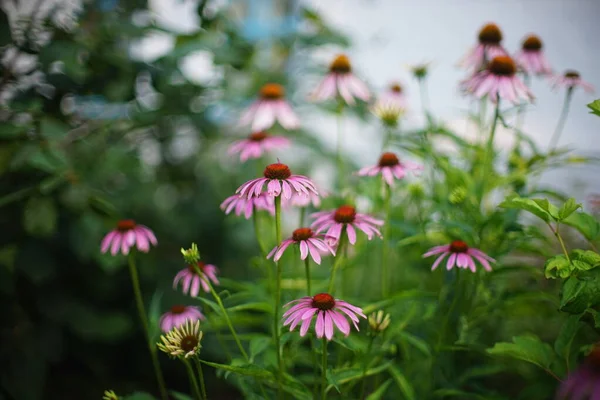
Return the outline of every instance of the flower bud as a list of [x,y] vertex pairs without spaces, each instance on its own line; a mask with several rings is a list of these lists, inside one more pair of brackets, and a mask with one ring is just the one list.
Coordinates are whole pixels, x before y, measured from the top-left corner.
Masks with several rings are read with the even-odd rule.
[[380,310],[373,313],[368,317],[368,322],[370,327],[375,333],[382,332],[388,327],[391,321],[390,314],[384,314],[384,310]]
[[186,264],[193,265],[195,265],[200,259],[200,254],[198,250],[196,243],[192,243],[191,248],[186,250],[186,249],[181,248],[181,252],[184,258]]

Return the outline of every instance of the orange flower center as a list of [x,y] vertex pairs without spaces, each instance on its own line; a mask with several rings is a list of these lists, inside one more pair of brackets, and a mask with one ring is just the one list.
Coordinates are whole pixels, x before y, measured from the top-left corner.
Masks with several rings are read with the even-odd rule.
[[335,305],[335,301],[333,297],[329,294],[325,293],[321,293],[314,296],[312,302],[312,307],[317,308],[320,310],[326,311],[327,310],[331,310]]
[[312,237],[313,237],[313,231],[309,228],[299,228],[295,230],[294,229],[292,236],[293,240],[297,242],[304,240],[306,240]]
[[267,166],[264,171],[264,177],[270,179],[276,179],[283,180],[288,178],[291,176],[291,172],[288,166],[284,164],[280,163],[275,163]]
[[283,98],[285,92],[283,88],[280,84],[272,83],[268,83],[263,86],[260,91],[260,96],[264,99],[271,100],[275,100]]
[[198,270],[202,272],[204,269],[205,263],[201,261],[198,261],[196,265],[189,265],[188,268],[189,271],[196,274]]
[[122,220],[117,223],[117,230],[124,232],[134,229],[136,225],[135,221],[131,219],[126,219],[128,220]]
[[502,38],[502,34],[499,28],[496,24],[491,23],[484,26],[480,31],[478,37],[480,43],[483,44],[493,45],[497,45],[501,42]]
[[511,57],[505,56],[499,56],[492,59],[488,66],[488,70],[495,75],[500,76],[507,76],[509,77],[514,75],[516,71],[516,67],[514,62]]
[[389,152],[386,152],[381,155],[379,162],[379,166],[381,167],[390,166],[394,166],[399,164],[399,160],[397,156],[393,153]]
[[266,132],[257,132],[249,135],[249,140],[258,142],[262,141],[269,136],[268,135]]
[[334,215],[334,220],[339,223],[352,223],[355,219],[356,215],[356,211],[353,206],[345,205],[341,205],[336,211]]
[[330,65],[330,71],[335,73],[339,73],[343,74],[351,72],[351,64],[349,58],[345,55],[341,54],[343,55],[338,55]]
[[403,90],[401,85],[397,83],[395,83],[390,86],[390,90],[395,93],[402,93]]
[[541,50],[543,45],[541,40],[538,36],[534,35],[529,35],[524,41],[522,45],[523,50],[533,51],[537,51]]
[[450,251],[454,253],[465,253],[467,252],[469,248],[467,244],[463,241],[458,240],[454,241],[450,244]]
[[186,306],[182,305],[176,305],[171,307],[171,313],[174,314],[181,314],[185,312],[186,310]]
[[580,74],[576,71],[572,70],[569,70],[565,72],[564,76],[567,78],[580,78]]

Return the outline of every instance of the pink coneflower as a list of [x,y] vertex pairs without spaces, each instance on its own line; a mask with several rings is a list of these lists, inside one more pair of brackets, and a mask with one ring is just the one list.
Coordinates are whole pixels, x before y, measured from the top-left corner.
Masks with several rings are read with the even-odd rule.
[[567,70],[562,76],[558,75],[550,79],[554,88],[562,87],[566,87],[568,89],[573,89],[577,87],[583,88],[586,92],[590,93],[594,93],[594,87],[590,84],[582,80],[579,73],[573,70]]
[[562,382],[556,397],[557,400],[563,400],[567,399],[580,400],[586,399],[595,400],[600,398],[600,345],[596,345],[580,367],[574,372],[570,374],[566,380]]
[[347,337],[350,332],[350,325],[346,318],[349,317],[358,332],[359,317],[366,318],[361,308],[352,305],[344,301],[334,298],[329,294],[323,292],[312,297],[304,297],[288,303],[283,307],[287,307],[293,304],[283,315],[284,322],[283,326],[290,325],[290,331],[295,329],[301,322],[300,336],[305,336],[311,324],[314,315],[316,314],[316,319],[315,330],[317,338],[321,338],[324,336],[329,340],[333,339],[334,329],[334,325]]
[[191,265],[177,273],[173,282],[173,288],[176,289],[179,282],[182,281],[182,292],[196,298],[202,285],[203,292],[210,293],[210,287],[208,281],[212,281],[216,285],[220,284],[216,275],[218,271],[217,267],[211,264],[206,264],[200,261],[198,261],[196,266]]
[[282,136],[272,136],[265,132],[258,132],[249,135],[247,139],[238,140],[229,147],[228,154],[235,154],[239,153],[241,162],[245,162],[249,159],[254,159],[262,157],[263,154],[268,151],[279,149],[289,146],[290,140]]
[[403,87],[398,83],[394,83],[389,86],[389,89],[380,96],[377,102],[380,104],[390,104],[395,106],[400,109],[406,109],[407,101],[404,92]]
[[502,33],[496,24],[491,23],[484,26],[480,31],[478,37],[479,44],[471,49],[460,62],[459,65],[465,68],[477,71],[485,67],[489,61],[498,56],[504,56],[509,53],[500,45],[503,37]]
[[110,247],[111,253],[114,257],[120,248],[121,253],[125,255],[129,254],[130,248],[135,245],[139,251],[146,253],[150,248],[150,244],[157,245],[157,240],[153,232],[146,226],[136,224],[134,220],[129,219],[127,220],[122,220],[117,223],[117,228],[106,235],[101,242],[101,252],[106,253]]
[[274,83],[268,83],[261,88],[260,93],[260,98],[253,103],[243,114],[240,120],[240,124],[245,125],[251,124],[251,129],[256,132],[270,128],[277,120],[282,127],[289,130],[296,129],[300,126],[300,121],[289,104],[284,98],[285,92],[281,85]]
[[481,263],[486,271],[492,271],[489,262],[495,262],[495,260],[476,248],[470,248],[464,241],[457,240],[447,245],[435,246],[422,256],[425,257],[429,257],[433,255],[441,254],[435,261],[432,267],[432,271],[435,270],[445,257],[449,255],[449,257],[446,265],[447,270],[451,270],[455,265],[459,268],[469,268],[472,272],[476,272],[476,266],[474,260],[475,259]]
[[323,235],[316,234],[309,228],[299,228],[294,230],[291,238],[283,240],[281,244],[277,246],[267,255],[267,259],[273,258],[275,262],[279,261],[285,251],[290,245],[295,244],[299,245],[301,259],[305,260],[309,253],[316,264],[320,265],[321,261],[321,257],[320,252],[328,252],[335,256],[335,252],[323,239]]
[[264,177],[254,179],[245,183],[236,190],[236,193],[249,199],[260,195],[266,182],[267,185],[267,192],[269,196],[278,196],[282,193],[284,198],[290,199],[294,193],[308,195],[312,192],[318,196],[318,193],[313,182],[307,177],[300,175],[292,175],[288,166],[279,162],[267,166],[264,171]]
[[194,322],[198,320],[205,320],[205,317],[198,307],[193,306],[175,305],[167,312],[162,315],[159,321],[159,324],[162,331],[166,333],[173,329],[181,326],[188,320]]
[[358,175],[363,176],[374,176],[380,173],[384,179],[391,187],[394,182],[394,178],[401,180],[406,176],[406,171],[417,171],[422,170],[422,166],[412,162],[406,161],[400,162],[397,156],[394,153],[386,152],[381,155],[378,165],[363,168],[359,170]]
[[252,215],[254,211],[263,210],[268,212],[274,216],[275,212],[273,197],[268,195],[266,192],[261,192],[259,196],[250,198],[245,197],[241,197],[237,193],[227,198],[221,203],[220,207],[226,214],[230,214],[233,210],[237,216],[241,216],[243,212],[245,218],[249,219]]
[[488,95],[490,99],[494,104],[500,99],[507,100],[515,104],[519,104],[522,100],[531,101],[535,98],[525,84],[515,75],[516,71],[516,67],[514,62],[509,56],[499,56],[492,59],[485,70],[476,73],[470,78],[460,83],[464,91],[472,94],[479,99]]
[[352,73],[352,68],[349,58],[345,55],[338,55],[330,65],[329,72],[311,96],[318,101],[322,101],[338,97],[339,96],[348,104],[353,105],[356,97],[364,101],[368,101],[370,97],[370,93],[366,85]]
[[360,230],[366,234],[370,241],[374,235],[382,236],[377,227],[383,225],[383,221],[364,214],[357,213],[355,207],[348,205],[342,205],[336,210],[313,213],[311,217],[316,219],[311,226],[318,232],[327,230],[326,236],[331,237],[336,240],[340,239],[342,231],[344,227],[350,243],[355,245],[356,239],[356,228]]
[[542,50],[543,45],[541,39],[535,35],[530,35],[523,40],[522,48],[515,56],[515,61],[520,68],[527,74],[544,75],[552,75],[552,70]]
[[293,194],[290,199],[284,199],[282,202],[282,206],[285,207],[290,206],[302,208],[307,207],[311,205],[316,208],[320,207],[321,203],[321,197],[325,197],[323,192],[319,190],[319,195],[312,193],[312,192],[307,195],[303,194]]

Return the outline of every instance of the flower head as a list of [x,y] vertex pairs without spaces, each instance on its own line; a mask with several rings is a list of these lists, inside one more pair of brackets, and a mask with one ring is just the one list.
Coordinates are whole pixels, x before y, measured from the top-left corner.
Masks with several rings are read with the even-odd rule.
[[173,283],[173,288],[176,289],[180,281],[182,281],[182,292],[196,298],[198,294],[201,285],[204,292],[209,293],[210,291],[209,281],[213,281],[211,282],[216,285],[220,284],[216,275],[218,271],[216,266],[199,261],[194,265],[190,265],[176,274]]
[[201,348],[201,341],[204,333],[200,329],[200,320],[193,321],[188,319],[181,325],[172,329],[165,335],[161,335],[161,343],[157,344],[158,348],[162,351],[174,357],[182,357],[186,358],[198,354]]
[[317,212],[310,216],[316,220],[312,223],[311,227],[318,232],[326,231],[326,236],[339,241],[343,230],[345,230],[350,243],[355,245],[356,239],[356,229],[360,230],[366,234],[370,241],[374,235],[381,236],[378,226],[383,225],[383,221],[364,214],[357,213],[355,207],[348,205],[342,205],[336,210]]
[[159,321],[160,328],[165,333],[184,324],[188,320],[194,321],[206,319],[198,307],[193,306],[175,305],[167,312],[162,315]]
[[290,199],[293,193],[307,195],[311,193],[318,195],[318,193],[313,182],[307,177],[300,175],[293,175],[287,165],[278,162],[278,163],[268,165],[264,170],[263,177],[254,179],[245,183],[236,190],[239,195],[249,199],[260,196],[265,183],[267,184],[267,195],[276,197],[282,194],[285,198]]
[[285,99],[285,91],[281,85],[274,83],[268,83],[261,88],[259,97],[243,114],[240,120],[240,124],[245,125],[250,124],[253,131],[258,132],[270,128],[277,120],[284,129],[297,129],[300,125],[299,119],[294,112],[289,104]]
[[311,205],[316,208],[320,207],[321,203],[321,197],[325,197],[322,191],[319,189],[319,195],[311,192],[308,195],[295,193],[289,200],[284,198],[282,200],[282,207],[292,206],[302,208],[307,207]]
[[473,69],[477,71],[485,67],[488,62],[494,58],[500,56],[504,56],[508,54],[506,50],[502,47],[501,43],[503,36],[501,31],[497,25],[492,23],[488,23],[480,31],[478,37],[478,44],[468,52],[459,64],[462,67],[469,69]]
[[102,400],[119,400],[119,398],[113,390],[105,390],[103,396]]
[[282,136],[272,136],[265,132],[260,131],[249,135],[248,138],[236,141],[230,147],[228,151],[229,154],[235,154],[239,153],[241,162],[245,162],[249,159],[254,159],[262,157],[265,152],[280,149],[289,146],[290,140]]
[[389,313],[384,313],[383,309],[373,313],[369,315],[368,320],[369,325],[373,332],[381,332],[387,329],[390,324],[391,320]]
[[364,101],[368,101],[370,97],[370,93],[366,85],[352,73],[352,68],[349,58],[345,55],[338,55],[330,65],[328,73],[312,95],[315,100],[322,101],[334,98],[339,96],[348,104],[353,105],[356,97]]
[[469,268],[472,272],[476,272],[475,260],[479,261],[483,266],[486,271],[492,271],[489,262],[494,262],[496,261],[480,250],[475,248],[470,248],[464,241],[456,240],[447,245],[437,246],[432,248],[422,256],[425,257],[429,257],[433,255],[439,255],[432,266],[432,271],[436,269],[446,256],[449,256],[448,260],[446,264],[447,270],[451,270],[456,264],[458,268]]
[[284,307],[292,306],[283,314],[284,326],[290,325],[290,331],[294,330],[301,322],[300,336],[305,336],[311,324],[314,315],[316,315],[315,333],[318,338],[325,336],[329,340],[333,339],[334,329],[334,325],[347,337],[350,332],[350,326],[346,318],[349,317],[357,331],[359,330],[358,325],[359,317],[366,318],[361,309],[341,300],[333,298],[330,294],[325,293],[321,293],[311,297],[305,297],[298,299],[286,304]]
[[267,255],[267,259],[273,258],[273,260],[277,262],[282,256],[284,252],[290,245],[295,244],[299,245],[301,259],[305,260],[309,253],[316,264],[320,265],[321,261],[320,251],[325,253],[328,252],[335,256],[335,251],[323,239],[323,235],[318,234],[309,228],[299,228],[295,230],[290,238],[283,240],[281,244],[277,246]]
[[273,216],[275,212],[273,197],[268,195],[266,192],[261,192],[258,196],[250,198],[245,197],[235,194],[227,198],[221,203],[220,207],[227,215],[234,211],[236,216],[240,216],[244,214],[245,219],[249,219],[252,215],[254,211],[263,210],[268,212]]
[[106,253],[110,247],[113,257],[120,250],[123,255],[129,254],[130,249],[134,246],[141,252],[147,253],[150,248],[150,244],[157,245],[157,240],[153,232],[146,226],[136,224],[134,220],[129,219],[119,221],[116,228],[105,236],[101,243],[101,252]]
[[398,102],[393,101],[389,99],[380,98],[374,105],[371,110],[375,116],[376,116],[382,121],[384,125],[388,126],[393,127],[397,126],[398,121],[401,116],[405,114],[405,108]]
[[518,105],[523,100],[528,101],[532,101],[534,96],[523,82],[515,75],[516,71],[516,66],[513,60],[507,56],[497,56],[491,60],[486,69],[476,73],[472,77],[460,83],[463,91],[471,94],[478,98],[489,96],[490,100],[495,103],[500,99],[506,100]]
[[568,70],[561,76],[559,75],[551,78],[551,83],[554,88],[563,87],[567,88],[567,90],[571,90],[577,87],[583,88],[586,92],[590,93],[594,93],[594,87],[587,82],[582,80],[580,74],[576,71],[572,70]]
[[535,35],[529,35],[523,41],[521,50],[515,55],[515,61],[521,70],[528,74],[543,75],[552,75],[552,70],[542,50],[543,45],[541,39]]
[[430,65],[431,65],[431,62],[424,62],[419,64],[409,65],[408,67],[411,72],[416,79],[419,80],[426,78],[428,74]]
[[367,167],[360,169],[357,175],[364,176],[374,176],[380,173],[388,185],[392,186],[394,182],[394,178],[399,179],[399,180],[404,178],[407,170],[412,171],[418,171],[422,170],[423,166],[407,161],[401,162],[395,154],[390,152],[386,152],[381,155],[378,165]]
[[568,378],[561,383],[557,396],[557,400],[564,400],[568,399],[579,400],[587,399],[594,400],[600,398],[600,345],[596,345],[592,350],[583,363],[577,370],[569,375]]

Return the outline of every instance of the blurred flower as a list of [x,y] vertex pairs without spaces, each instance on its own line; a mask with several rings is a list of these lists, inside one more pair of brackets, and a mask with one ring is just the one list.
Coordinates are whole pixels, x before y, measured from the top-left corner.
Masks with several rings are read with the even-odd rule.
[[331,64],[329,68],[329,72],[312,94],[312,98],[317,101],[322,101],[334,98],[340,96],[347,104],[351,105],[355,104],[355,97],[367,102],[370,97],[370,92],[366,85],[352,73],[352,68],[349,58],[345,55],[338,55]]
[[594,93],[594,87],[590,84],[582,80],[579,73],[573,70],[567,70],[562,76],[558,75],[550,79],[554,88],[562,87],[566,87],[568,89],[572,89],[579,86],[589,93]]
[[276,197],[282,194],[285,198],[290,199],[293,193],[308,195],[311,192],[318,195],[317,191],[313,182],[307,177],[300,175],[292,175],[288,166],[279,162],[267,166],[264,171],[264,177],[254,179],[247,182],[237,189],[236,193],[249,199],[260,196],[264,185],[267,183],[267,195]]
[[182,287],[182,291],[184,294],[188,294],[193,297],[197,297],[201,285],[205,293],[210,293],[209,280],[213,282],[213,284],[218,285],[219,283],[216,273],[219,271],[216,266],[198,261],[195,265],[191,265],[177,273],[173,282],[173,288],[176,289],[179,282],[183,280]]
[[285,92],[281,85],[273,83],[268,83],[261,88],[260,93],[260,99],[256,100],[242,115],[240,120],[240,124],[245,125],[251,124],[251,129],[256,132],[270,128],[277,120],[284,129],[297,129],[300,125],[299,119],[293,111],[291,107],[284,98]]
[[372,108],[373,114],[379,118],[384,124],[388,126],[393,127],[397,126],[398,121],[400,117],[405,113],[405,109],[395,102],[389,100],[379,99]]
[[368,320],[369,325],[372,330],[376,332],[381,332],[385,330],[389,325],[391,321],[390,314],[386,313],[382,310],[373,313],[369,315]]
[[578,369],[570,374],[567,379],[562,382],[556,397],[559,400],[564,400],[568,399],[577,400],[582,400],[586,399],[595,400],[600,398],[600,345],[596,345],[592,350],[583,363]]
[[592,193],[594,194],[590,194],[587,198],[587,202],[590,208],[591,213],[596,213],[600,212],[600,194]]
[[117,223],[117,228],[106,235],[101,242],[101,252],[106,253],[110,247],[110,249],[113,256],[120,250],[122,254],[126,255],[129,254],[130,248],[135,245],[139,251],[146,253],[150,248],[150,244],[157,245],[157,240],[153,232],[146,226],[136,224],[134,220],[129,219],[127,220],[122,220]]
[[423,63],[411,65],[408,65],[408,69],[412,72],[413,76],[418,80],[423,79],[427,76],[429,69],[432,63],[430,62],[423,62]]
[[184,324],[188,320],[194,321],[206,319],[198,307],[192,306],[174,305],[176,306],[171,307],[170,311],[163,314],[159,320],[159,324],[162,331],[166,333]]
[[165,335],[161,335],[161,343],[156,344],[160,350],[174,357],[178,357],[182,356],[185,358],[198,354],[201,348],[201,341],[204,333],[200,329],[200,320],[193,321],[188,319],[185,323],[172,329]]
[[254,211],[263,210],[267,211],[273,216],[275,213],[273,197],[268,195],[266,192],[261,192],[259,196],[248,199],[237,194],[230,196],[221,203],[220,207],[226,214],[230,214],[235,208],[235,215],[240,216],[243,212],[245,218],[249,219]]
[[245,162],[249,159],[261,158],[264,152],[278,149],[289,146],[290,140],[282,136],[271,136],[265,132],[255,132],[257,133],[250,134],[248,138],[236,141],[229,147],[228,154],[234,154],[239,153],[241,162]]
[[358,316],[366,318],[361,309],[341,300],[333,298],[330,294],[325,293],[321,293],[311,297],[305,297],[298,299],[286,304],[285,307],[295,304],[283,314],[284,321],[283,326],[290,325],[290,331],[294,330],[298,324],[302,323],[300,330],[300,336],[305,336],[311,324],[314,315],[316,314],[316,319],[315,330],[317,338],[321,338],[324,336],[329,340],[333,339],[334,329],[334,325],[347,337],[350,332],[350,326],[344,314],[351,319],[357,331],[359,330],[358,325],[359,320]]
[[311,214],[311,217],[316,219],[310,226],[318,232],[327,230],[326,236],[339,240],[343,229],[345,230],[350,243],[355,245],[356,239],[356,228],[364,232],[370,241],[375,234],[381,238],[381,234],[377,227],[383,225],[383,221],[364,214],[357,213],[355,207],[348,205],[341,205],[338,209],[329,211],[324,211]]
[[316,264],[320,265],[321,261],[321,256],[319,250],[322,252],[329,252],[333,255],[335,255],[335,251],[323,240],[323,235],[316,234],[309,228],[299,228],[294,230],[291,238],[283,240],[281,244],[277,246],[267,255],[267,259],[273,258],[276,263],[280,259],[286,249],[293,244],[298,244],[300,251],[300,255],[302,260],[306,259],[309,253]]
[[418,171],[423,169],[422,166],[412,162],[405,161],[401,163],[396,155],[390,152],[386,152],[381,155],[378,165],[362,168],[358,173],[359,176],[374,176],[380,173],[387,184],[393,186],[395,178],[399,180],[404,178],[407,170],[412,171]]
[[109,390],[104,391],[104,392],[102,400],[119,400],[119,398],[114,391],[110,390]]
[[476,71],[485,68],[487,63],[496,57],[509,55],[508,53],[500,44],[503,37],[502,33],[496,24],[491,23],[484,26],[480,31],[478,37],[478,44],[467,53],[459,63],[460,66],[467,69],[472,69]]
[[469,248],[465,242],[458,240],[452,242],[448,245],[436,246],[432,248],[422,256],[425,257],[441,254],[435,261],[432,267],[432,271],[435,270],[445,257],[449,255],[449,257],[446,265],[447,270],[451,270],[456,264],[458,268],[469,268],[472,272],[476,272],[476,266],[474,260],[475,259],[481,263],[486,271],[492,271],[489,262],[495,262],[495,260],[476,248]]
[[492,59],[485,70],[476,73],[468,79],[461,82],[461,86],[464,91],[473,95],[477,98],[488,96],[494,104],[500,99],[506,100],[518,105],[522,100],[531,101],[535,98],[524,83],[515,75],[516,71],[516,67],[514,62],[509,56],[499,56]]
[[388,90],[383,93],[377,101],[383,104],[387,104],[390,103],[394,105],[399,109],[405,109],[407,105],[406,97],[402,86],[398,82],[390,84]]
[[535,35],[529,35],[523,42],[521,50],[514,57],[516,63],[526,74],[545,75],[552,75],[552,70],[542,50],[543,45],[541,39]]
[[319,189],[319,195],[311,192],[307,195],[298,193],[293,194],[289,200],[284,198],[282,200],[282,206],[284,207],[291,206],[303,208],[311,205],[316,208],[320,207],[321,203],[321,198],[327,196]]

